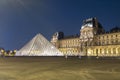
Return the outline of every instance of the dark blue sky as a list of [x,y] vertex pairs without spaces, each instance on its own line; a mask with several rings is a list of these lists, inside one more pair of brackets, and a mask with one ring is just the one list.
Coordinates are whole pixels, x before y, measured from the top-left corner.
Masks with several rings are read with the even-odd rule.
[[97,17],[100,23],[104,26],[105,30],[109,30],[110,29],[117,25],[118,26],[120,26],[120,0],[0,0],[0,47],[2,47],[6,49],[18,49],[20,48],[33,37],[38,33],[42,33],[49,41],[51,37],[56,31],[62,31],[66,34],[64,35],[70,35],[74,34],[79,33],[80,28],[83,20],[87,18],[93,17]]

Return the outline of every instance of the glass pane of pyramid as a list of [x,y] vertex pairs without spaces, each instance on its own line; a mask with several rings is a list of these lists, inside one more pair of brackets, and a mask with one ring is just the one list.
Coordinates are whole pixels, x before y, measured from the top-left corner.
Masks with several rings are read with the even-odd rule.
[[30,41],[22,48],[18,51],[17,50],[16,56],[63,56],[63,53],[62,53],[53,45],[42,35],[40,34],[38,34]]

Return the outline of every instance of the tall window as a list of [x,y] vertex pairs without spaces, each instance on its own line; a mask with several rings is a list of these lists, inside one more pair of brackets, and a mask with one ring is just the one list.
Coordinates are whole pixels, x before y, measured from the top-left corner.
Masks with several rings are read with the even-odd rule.
[[104,45],[104,42],[102,42],[102,45]]
[[109,48],[108,50],[108,54],[110,54],[111,53],[111,49]]
[[118,52],[120,55],[120,48],[118,48]]
[[106,43],[108,46],[109,43],[107,39]]
[[99,42],[99,45],[101,45],[101,42]]
[[100,55],[102,53],[102,49],[100,49]]
[[96,54],[98,57],[98,49],[96,49]]
[[116,48],[113,48],[113,54],[116,54]]
[[107,49],[105,47],[104,51],[105,55],[107,53]]
[[118,44],[118,40],[116,39],[115,43]]
[[113,40],[111,40],[111,44],[113,44]]

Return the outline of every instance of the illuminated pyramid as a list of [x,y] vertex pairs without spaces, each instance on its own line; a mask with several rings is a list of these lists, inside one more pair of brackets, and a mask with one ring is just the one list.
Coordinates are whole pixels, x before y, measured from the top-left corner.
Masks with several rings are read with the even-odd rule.
[[40,34],[38,34],[30,41],[22,48],[18,51],[17,50],[16,56],[63,56],[63,53],[62,53],[54,46],[42,35]]

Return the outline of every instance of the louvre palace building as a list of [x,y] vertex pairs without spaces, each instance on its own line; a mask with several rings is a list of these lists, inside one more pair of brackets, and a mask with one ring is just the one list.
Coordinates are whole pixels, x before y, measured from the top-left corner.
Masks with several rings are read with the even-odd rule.
[[80,34],[69,36],[64,36],[64,33],[62,32],[58,32],[54,33],[53,37],[52,35],[51,43],[61,51],[64,55],[73,56],[120,56],[120,29],[119,27],[115,27],[109,31],[107,33],[102,26],[96,18],[88,18],[90,19],[83,20],[83,23],[80,30]]

